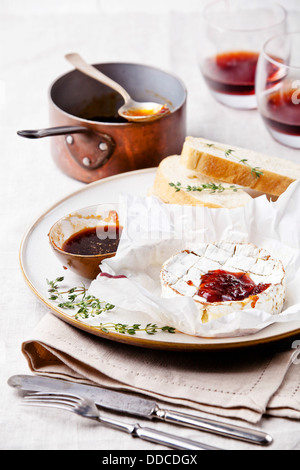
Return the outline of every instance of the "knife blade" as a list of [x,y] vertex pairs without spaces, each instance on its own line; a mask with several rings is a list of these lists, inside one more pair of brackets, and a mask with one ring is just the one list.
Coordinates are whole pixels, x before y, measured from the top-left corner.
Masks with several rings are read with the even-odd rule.
[[151,419],[155,406],[155,402],[145,399],[141,399],[137,397],[128,395],[125,393],[117,392],[96,386],[77,383],[67,381],[53,378],[38,376],[17,375],[12,377],[8,380],[8,384],[13,387],[21,389],[25,391],[40,391],[63,392],[72,394],[94,401],[99,407],[125,414]]
[[78,383],[52,378],[40,376],[22,375],[16,375],[8,378],[8,386],[26,391],[36,392],[49,391],[67,393],[90,399],[98,406],[108,410],[151,420],[156,419],[170,423],[184,426],[225,437],[242,441],[262,446],[270,446],[273,442],[273,438],[268,434],[262,431],[234,425],[210,419],[190,415],[171,410],[161,408],[154,400],[143,398],[128,393],[115,391],[97,386]]

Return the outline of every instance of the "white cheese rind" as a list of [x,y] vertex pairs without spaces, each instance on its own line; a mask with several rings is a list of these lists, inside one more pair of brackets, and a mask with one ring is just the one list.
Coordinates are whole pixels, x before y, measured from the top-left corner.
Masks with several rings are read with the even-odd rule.
[[[276,316],[282,312],[285,300],[285,271],[281,261],[274,260],[266,250],[258,248],[252,244],[237,244],[226,242],[210,244],[202,244],[190,250],[185,250],[176,254],[163,264],[161,272],[162,297],[169,298],[180,296],[191,297],[195,301],[203,322],[208,322],[236,311],[255,309],[261,310]],[[223,270],[234,273],[239,272],[246,272],[256,284],[270,284],[269,288],[257,295],[249,297],[241,301],[236,301],[209,303],[198,295],[202,275],[214,270]]]

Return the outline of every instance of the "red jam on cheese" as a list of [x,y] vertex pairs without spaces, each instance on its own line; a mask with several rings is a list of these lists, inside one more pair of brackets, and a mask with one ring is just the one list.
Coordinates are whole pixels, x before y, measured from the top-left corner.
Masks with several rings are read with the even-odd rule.
[[245,273],[234,273],[221,270],[211,271],[202,276],[200,288],[198,292],[198,295],[210,303],[232,301],[241,301],[251,296],[256,296],[269,288],[271,284],[263,284],[261,283],[257,285],[253,282],[249,275]]

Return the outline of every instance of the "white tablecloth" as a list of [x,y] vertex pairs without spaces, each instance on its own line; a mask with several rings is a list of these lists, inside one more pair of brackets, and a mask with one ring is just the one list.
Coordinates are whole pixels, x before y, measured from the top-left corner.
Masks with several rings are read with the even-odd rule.
[[[196,57],[196,33],[200,26],[201,2],[187,1],[187,11],[182,11],[182,2],[172,2],[162,9],[157,1],[140,13],[136,2],[128,2],[128,11],[121,6],[127,2],[118,2],[94,1],[17,1],[13,2],[2,0],[0,16],[0,143],[1,239],[1,284],[0,309],[1,313],[0,346],[1,394],[0,449],[88,449],[119,450],[142,449],[150,451],[159,447],[129,437],[115,431],[91,426],[76,416],[59,411],[21,407],[19,396],[7,384],[8,377],[14,374],[28,373],[28,368],[20,347],[23,340],[46,313],[47,309],[33,295],[25,284],[19,268],[18,251],[23,234],[35,219],[55,202],[85,185],[64,175],[55,165],[51,157],[48,138],[35,141],[22,139],[16,135],[16,130],[48,127],[48,111],[47,92],[52,81],[71,69],[63,55],[72,51],[78,51],[90,62],[120,61],[144,63],[160,67],[181,77],[188,89],[188,134],[231,143],[297,161],[300,152],[278,145],[268,134],[257,112],[235,111],[219,105],[209,94],[198,69]],[[271,433],[275,440],[273,449],[300,449],[299,422],[267,418],[259,426]],[[246,444],[201,434],[202,441],[229,449],[250,449]],[[188,430],[185,434],[195,439],[200,437],[196,431]],[[300,17],[292,13],[293,25],[299,24]],[[295,7],[295,2],[286,2],[287,6]],[[165,430],[174,431],[173,427],[166,425]]]

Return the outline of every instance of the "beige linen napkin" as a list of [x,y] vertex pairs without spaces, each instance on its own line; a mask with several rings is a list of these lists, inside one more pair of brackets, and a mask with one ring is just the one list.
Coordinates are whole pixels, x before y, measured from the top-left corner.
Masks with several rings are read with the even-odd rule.
[[223,417],[240,419],[252,423],[258,423],[264,414],[300,420],[300,366],[296,350],[287,348],[283,349],[276,345],[241,350],[204,352],[160,351],[140,348],[95,337],[73,327],[49,313],[42,320],[32,335],[22,345],[22,350],[28,362],[31,371],[37,374],[85,383],[96,384],[117,390],[137,392],[160,401],[190,408]]

